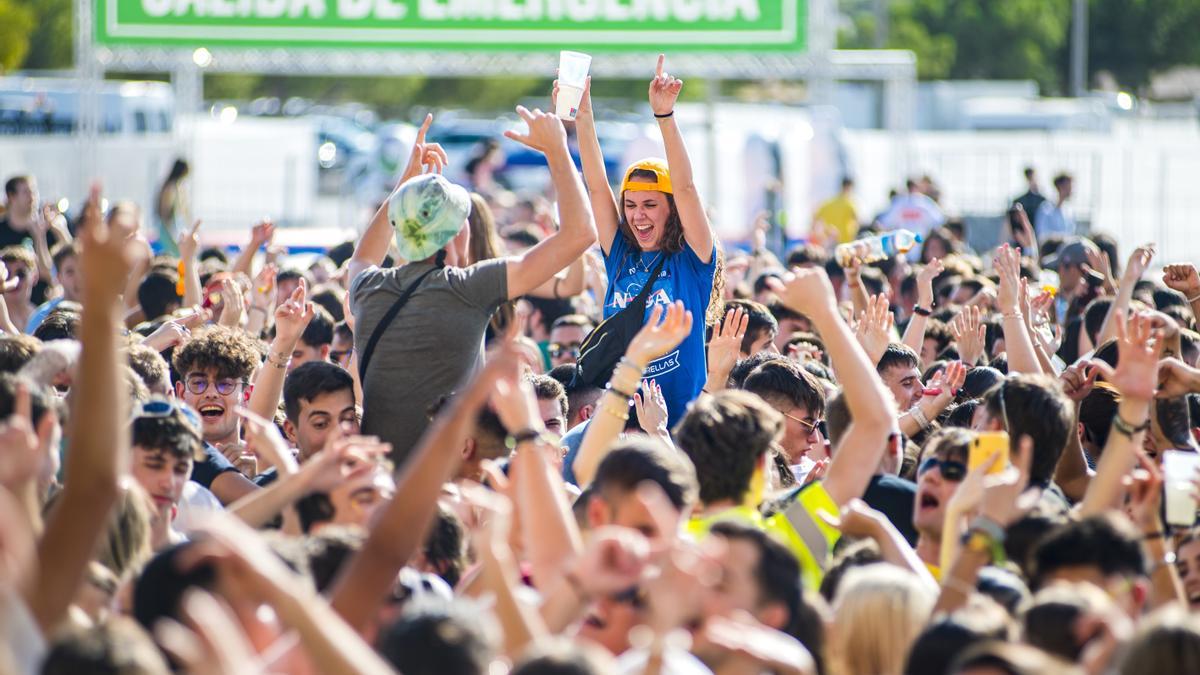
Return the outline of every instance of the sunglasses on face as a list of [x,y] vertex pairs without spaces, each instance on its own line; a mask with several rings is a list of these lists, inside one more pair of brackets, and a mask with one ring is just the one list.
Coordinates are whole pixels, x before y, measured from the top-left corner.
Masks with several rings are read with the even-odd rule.
[[330,359],[334,362],[340,364],[351,352],[351,350],[330,350]]
[[195,395],[205,394],[211,382],[215,387],[217,393],[221,395],[228,395],[232,393],[241,382],[233,379],[223,379],[212,381],[205,377],[201,376],[193,376],[186,379],[186,387],[188,391]]
[[825,421],[820,419],[810,422],[787,413],[782,413],[788,418],[800,424],[804,429],[806,435],[811,435],[815,432],[820,431],[824,436],[825,430]]
[[943,479],[956,482],[962,480],[965,476],[967,472],[967,468],[965,464],[961,462],[950,460],[941,460],[934,455],[925,459],[921,464],[918,470],[918,477],[935,468],[940,468],[940,472]]
[[580,343],[561,344],[557,343],[551,343],[548,348],[549,355],[553,358],[557,358],[566,355],[572,358],[579,358],[581,347]]

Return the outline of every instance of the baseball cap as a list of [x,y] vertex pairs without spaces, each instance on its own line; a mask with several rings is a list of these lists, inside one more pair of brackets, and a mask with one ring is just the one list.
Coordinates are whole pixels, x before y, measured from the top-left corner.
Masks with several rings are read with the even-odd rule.
[[1056,269],[1063,265],[1070,266],[1078,266],[1088,264],[1089,260],[1088,256],[1089,251],[1096,256],[1100,253],[1099,248],[1091,240],[1084,238],[1072,238],[1065,241],[1055,253],[1046,257],[1043,262],[1043,267],[1047,268]]
[[[665,160],[657,158],[647,158],[631,164],[626,170],[622,183],[621,192],[632,191],[659,191],[668,194],[673,194],[672,186],[668,166]],[[656,181],[652,183],[640,181],[631,181],[632,173],[637,170],[647,171],[654,173],[656,177]]]
[[401,256],[410,261],[422,260],[430,257],[452,240],[463,228],[471,208],[470,196],[466,189],[449,181],[439,174],[425,174],[410,179],[404,183],[389,197],[388,218],[396,233],[397,247]]

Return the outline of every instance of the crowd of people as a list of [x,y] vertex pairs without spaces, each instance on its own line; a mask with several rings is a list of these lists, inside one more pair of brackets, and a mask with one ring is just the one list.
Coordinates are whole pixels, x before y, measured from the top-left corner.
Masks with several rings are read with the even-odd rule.
[[[572,161],[562,120],[518,107],[523,126],[507,136],[546,156],[553,193],[526,199],[458,186],[441,176],[448,157],[423,124],[399,185],[356,241],[336,245],[302,269],[273,246],[274,224],[257,222],[237,255],[202,246],[202,226],[163,225],[177,240],[151,247],[138,205],[116,202],[103,213],[100,184],[72,219],[40,205],[34,176],[8,179],[0,252],[0,673],[63,674],[401,673],[405,675],[786,673],[803,675],[1200,673],[1200,531],[1195,525],[1195,476],[1165,473],[1163,458],[1200,448],[1200,276],[1193,264],[1156,265],[1153,245],[1120,252],[1111,238],[1064,236],[1061,199],[1016,209],[995,250],[971,251],[960,229],[931,221],[920,249],[879,262],[835,261],[826,245],[908,224],[905,208],[933,218],[937,197],[915,180],[891,217],[858,223],[847,180],[839,200],[818,212],[814,239],[777,258],[756,240],[750,251],[724,246],[711,226],[673,110],[684,83],[668,74],[661,56],[647,96],[666,151],[609,180],[586,91],[574,122],[583,172]],[[1184,492],[1184,517],[1164,505],[1167,491]]]

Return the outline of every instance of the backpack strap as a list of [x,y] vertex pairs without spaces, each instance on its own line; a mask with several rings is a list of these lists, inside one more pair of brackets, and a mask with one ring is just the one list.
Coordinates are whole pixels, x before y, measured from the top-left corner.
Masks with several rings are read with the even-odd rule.
[[361,382],[365,383],[367,368],[377,344],[388,327],[408,301],[417,288],[429,275],[444,268],[444,259],[440,254],[437,263],[434,268],[425,272],[406,288],[376,325],[359,359],[359,373]]

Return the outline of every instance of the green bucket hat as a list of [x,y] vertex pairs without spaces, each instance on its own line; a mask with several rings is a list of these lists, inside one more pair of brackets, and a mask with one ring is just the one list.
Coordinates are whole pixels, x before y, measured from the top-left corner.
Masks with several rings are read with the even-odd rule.
[[423,260],[432,256],[454,238],[464,226],[471,209],[470,195],[466,189],[452,183],[439,174],[425,174],[406,181],[389,197],[388,212],[389,221],[396,231],[397,247],[401,256],[410,261]]

